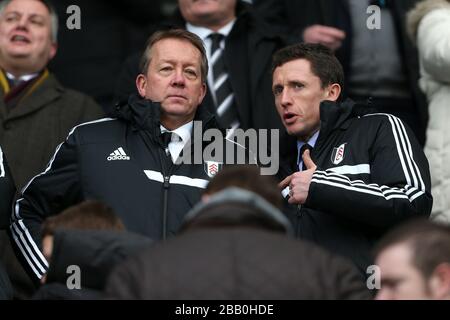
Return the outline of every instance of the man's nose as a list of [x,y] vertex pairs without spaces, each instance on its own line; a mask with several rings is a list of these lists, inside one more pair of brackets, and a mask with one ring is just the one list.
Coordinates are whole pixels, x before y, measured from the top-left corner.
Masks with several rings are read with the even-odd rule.
[[172,81],[172,85],[177,86],[184,86],[186,81],[183,71],[184,70],[179,69],[176,69],[174,74],[173,75]]
[[284,89],[280,94],[280,102],[283,107],[286,107],[292,104],[292,100],[291,95],[287,89]]
[[22,16],[18,19],[17,26],[18,27],[22,28],[22,29],[27,27],[28,21],[27,17],[26,16]]

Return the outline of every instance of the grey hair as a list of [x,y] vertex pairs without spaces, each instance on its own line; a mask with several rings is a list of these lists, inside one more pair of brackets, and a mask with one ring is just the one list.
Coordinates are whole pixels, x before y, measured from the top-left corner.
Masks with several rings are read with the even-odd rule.
[[[35,0],[41,2],[48,10],[50,15],[51,23],[51,31],[52,41],[53,43],[57,43],[58,26],[58,17],[56,11],[52,5],[48,2],[44,0]],[[5,9],[13,0],[4,0],[0,2],[0,16],[2,15]]]
[[202,82],[206,82],[208,71],[208,63],[207,56],[203,42],[197,35],[190,32],[186,30],[180,29],[171,29],[167,30],[156,31],[148,40],[147,43],[146,48],[141,58],[140,63],[140,71],[142,74],[146,74],[150,64],[152,47],[159,41],[166,39],[177,39],[187,41],[191,44],[198,49],[201,55],[201,61],[200,65],[201,69],[201,76]]

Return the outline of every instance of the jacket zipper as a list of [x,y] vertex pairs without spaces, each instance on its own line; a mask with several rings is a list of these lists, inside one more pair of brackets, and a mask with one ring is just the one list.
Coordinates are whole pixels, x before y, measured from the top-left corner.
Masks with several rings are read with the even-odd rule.
[[[161,148],[158,153],[159,155],[163,177],[163,199],[162,222],[162,240],[166,240],[167,236],[167,231],[168,209],[168,197],[170,185],[170,170],[166,170],[166,163],[162,155],[162,151],[167,157],[166,150],[161,151]],[[144,131],[144,142],[147,146],[147,148],[151,149],[148,143],[147,138],[151,141],[151,137],[147,131]],[[205,127],[210,122],[212,118],[211,118],[206,121]],[[172,164],[169,169],[171,169],[176,165]],[[194,148],[191,148],[191,154],[194,152]],[[157,132],[155,129],[155,135]]]
[[[168,150],[163,150],[159,149],[159,156],[160,158],[163,177],[163,201],[162,224],[162,240],[166,240],[168,231],[168,200],[170,184],[170,176],[171,176],[170,172],[174,165],[174,164],[170,165],[168,169],[166,166],[167,162],[165,157],[170,157],[170,153],[168,154]],[[161,154],[164,153],[164,157],[163,154]]]
[[[158,147],[158,153],[160,160],[163,178],[163,197],[162,220],[162,240],[166,240],[167,236],[167,232],[168,210],[168,196],[170,185],[170,170],[166,170],[166,162],[164,158],[162,152],[166,157],[166,151]],[[152,140],[147,131],[144,131],[142,136],[145,144],[146,144],[147,148],[151,149],[151,147],[146,139]]]
[[164,175],[163,192],[163,208],[162,225],[162,229],[163,233],[162,236],[163,240],[166,240],[167,236],[167,231],[168,201],[168,194],[170,185],[169,180],[170,182],[170,175]]

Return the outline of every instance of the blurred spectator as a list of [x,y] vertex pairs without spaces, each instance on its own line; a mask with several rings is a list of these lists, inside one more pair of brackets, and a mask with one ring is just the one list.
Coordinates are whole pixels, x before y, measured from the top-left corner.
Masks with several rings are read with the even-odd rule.
[[[428,113],[426,99],[418,86],[419,70],[417,52],[408,38],[406,30],[406,12],[411,9],[418,0],[397,1],[393,0],[255,0],[254,5],[259,13],[290,32],[301,36],[306,43],[320,43],[336,51],[336,55],[343,65],[347,79],[344,87],[345,95],[358,102],[366,104],[369,100],[370,107],[377,112],[390,113],[402,119],[412,130],[423,147],[425,140],[425,132],[428,120]],[[376,5],[381,9],[379,18],[380,28],[369,29],[369,22],[373,20],[374,11],[367,11],[370,5]]]
[[126,229],[123,224],[110,207],[98,201],[89,200],[83,202],[78,205],[70,207],[65,210],[58,215],[49,217],[42,223],[42,239],[43,253],[47,260],[50,259],[53,248],[53,236],[57,228],[58,229],[85,229],[102,230],[104,229],[122,231]]
[[3,153],[1,146],[0,147],[0,200],[0,230],[4,229],[8,227],[10,222],[10,217],[12,209],[12,203],[15,193],[15,188],[8,165],[5,155]]
[[63,141],[70,129],[79,123],[97,118],[102,115],[101,108],[89,97],[61,86],[54,76],[50,73],[46,67],[49,61],[55,56],[57,49],[57,17],[54,12],[45,1],[27,0],[7,0],[0,3],[0,116],[1,123],[0,130],[0,142],[8,158],[13,178],[20,190],[32,177],[43,170],[50,159],[57,144]]
[[[187,215],[181,234],[163,243],[157,244],[120,265],[112,273],[106,288],[106,292],[111,298],[128,299],[363,299],[371,297],[359,274],[351,264],[342,258],[333,256],[309,243],[298,241],[287,236],[292,231],[289,222],[279,210],[267,201],[274,200],[270,190],[276,190],[276,183],[260,176],[253,168],[243,168],[230,169],[231,179],[242,188],[228,187],[232,183],[227,177],[228,168],[224,169],[222,174],[218,174],[208,198],[204,198],[205,202],[198,205]],[[257,191],[268,190],[259,195],[251,191]],[[244,181],[250,177],[252,182]]]
[[[102,115],[102,110],[91,98],[62,86],[46,68],[49,61],[55,56],[57,49],[57,17],[46,1],[28,0],[4,0],[0,4],[0,143],[7,156],[12,176],[19,190],[34,176],[44,170],[58,143],[63,141],[70,129],[79,123],[97,118]],[[0,235],[0,255],[10,275],[14,286],[20,291],[31,291],[31,285],[13,255],[6,234],[2,231]],[[22,275],[22,280],[16,279],[11,273]]]
[[[61,229],[54,232],[54,245],[52,259],[45,284],[31,297],[36,300],[73,299],[102,299],[107,279],[111,272],[116,266],[129,257],[134,255],[151,245],[152,241],[144,236],[129,232],[118,232],[114,230],[97,230]],[[76,283],[75,277],[77,271],[68,267],[75,266],[79,268],[79,284],[81,289],[72,289],[68,287],[68,283],[73,287]]]
[[[162,0],[130,0],[126,2],[102,0],[91,1],[87,0],[51,0],[59,17],[60,28],[59,45],[59,53],[51,63],[50,68],[64,85],[85,93],[91,96],[108,112],[112,111],[114,85],[121,66],[127,56],[139,50],[143,50],[149,30],[153,29],[152,25],[159,22],[162,18],[161,11]],[[80,12],[80,29],[70,29],[65,25],[72,15],[74,11],[67,12],[68,8],[73,5],[79,6]]]
[[[150,244],[150,240],[141,236],[126,232],[124,225],[111,208],[100,202],[90,200],[69,208],[58,215],[46,219],[42,226],[43,246],[43,252],[50,264],[48,274],[40,280],[44,284],[33,297],[33,299],[99,299],[109,273],[113,267],[130,255]],[[67,288],[68,277],[72,274],[67,272],[69,266],[78,266],[80,271],[80,290]]]
[[[196,34],[204,41],[210,67],[207,83],[208,87],[207,94],[201,105],[217,116],[219,124],[224,128],[233,127],[264,129],[276,128],[284,130],[276,114],[271,93],[270,63],[272,54],[287,43],[286,39],[276,34],[254,14],[250,5],[239,0],[197,1],[190,0],[178,0],[179,8],[175,13],[173,17],[163,28],[183,28]],[[136,54],[128,59],[124,66],[116,87],[116,96],[121,99],[127,98],[129,94],[136,91],[135,84],[136,77],[141,71],[139,67],[139,61],[141,54]]]
[[432,190],[434,201],[431,218],[450,225],[450,167],[447,162],[450,155],[450,132],[449,128],[450,118],[450,1],[440,0],[428,0],[419,3],[408,15],[408,25],[411,38],[417,42],[421,67],[421,73],[420,86],[427,96],[429,104],[430,121],[427,130],[427,139],[425,147],[425,152],[430,163]]
[[379,243],[376,249],[376,265],[380,268],[381,282],[381,287],[375,299],[384,300],[429,299],[450,299],[450,227],[436,224],[425,220],[417,220],[405,224],[387,234]]

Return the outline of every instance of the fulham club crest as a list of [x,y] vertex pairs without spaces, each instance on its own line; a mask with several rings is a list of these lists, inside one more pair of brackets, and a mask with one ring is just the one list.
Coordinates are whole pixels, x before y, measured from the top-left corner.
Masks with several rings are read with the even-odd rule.
[[218,162],[212,161],[205,161],[204,166],[205,171],[207,175],[211,178],[215,176],[222,168],[223,164]]
[[340,163],[341,163],[344,158],[345,154],[344,155],[346,142],[338,147],[333,148],[333,151],[331,157],[331,162],[336,165]]

